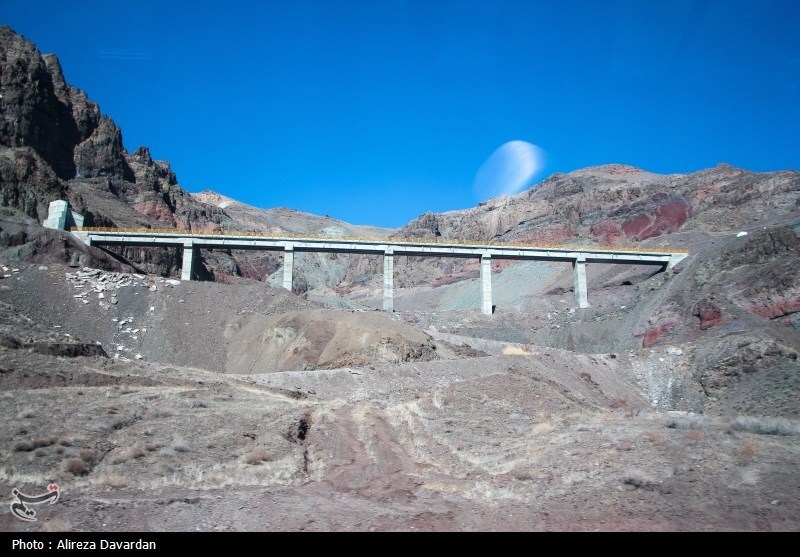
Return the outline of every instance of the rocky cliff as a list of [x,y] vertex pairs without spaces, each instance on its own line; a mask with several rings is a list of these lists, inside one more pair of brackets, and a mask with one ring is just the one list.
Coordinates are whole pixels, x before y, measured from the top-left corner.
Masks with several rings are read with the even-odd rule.
[[[11,210],[6,218],[14,220],[16,226],[27,226],[22,215],[32,218],[40,223],[46,218],[49,202],[58,199],[68,199],[76,210],[86,215],[85,225],[157,227],[172,227],[190,229],[217,229],[232,222],[222,209],[199,202],[180,187],[168,163],[152,159],[147,147],[141,147],[133,153],[126,152],[120,128],[82,91],[66,83],[58,58],[51,54],[42,55],[33,44],[6,26],[0,26],[0,111],[0,205]],[[157,250],[142,254],[126,250],[118,252],[134,263],[154,272],[169,273],[174,266],[165,262],[173,258]]]

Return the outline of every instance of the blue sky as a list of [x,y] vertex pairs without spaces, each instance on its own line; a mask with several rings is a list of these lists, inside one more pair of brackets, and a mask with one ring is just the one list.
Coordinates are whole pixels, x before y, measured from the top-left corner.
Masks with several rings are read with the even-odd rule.
[[473,207],[487,191],[475,188],[477,173],[497,149],[511,140],[529,142],[545,153],[541,170],[530,181],[537,182],[552,174],[600,164],[624,163],[661,173],[684,173],[726,163],[756,171],[800,169],[800,3],[795,0],[516,0],[330,0],[157,2],[2,0],[0,21],[60,58],[68,83],[86,91],[121,127],[126,149],[149,146],[154,158],[170,161],[182,186],[193,193],[207,188],[259,207],[284,206],[364,224],[398,227],[425,212]]

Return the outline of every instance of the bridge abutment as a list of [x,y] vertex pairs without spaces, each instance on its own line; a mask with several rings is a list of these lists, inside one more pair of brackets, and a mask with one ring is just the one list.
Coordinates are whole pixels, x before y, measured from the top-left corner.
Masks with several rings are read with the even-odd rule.
[[674,267],[680,262],[688,256],[684,253],[675,253],[671,254],[665,270],[670,270]]

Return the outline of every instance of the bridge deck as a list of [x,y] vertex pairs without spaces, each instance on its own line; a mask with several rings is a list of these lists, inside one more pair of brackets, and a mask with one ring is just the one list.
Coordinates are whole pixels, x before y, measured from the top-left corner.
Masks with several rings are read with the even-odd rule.
[[433,238],[342,238],[323,237],[311,234],[282,234],[275,236],[244,232],[196,232],[176,230],[143,229],[89,228],[72,228],[72,233],[89,245],[176,247],[183,249],[182,280],[192,280],[196,249],[276,250],[284,252],[283,287],[292,290],[295,252],[327,252],[383,255],[384,261],[384,310],[393,311],[393,262],[395,256],[454,257],[481,258],[480,279],[482,295],[481,311],[485,314],[492,314],[491,259],[503,259],[559,261],[572,263],[575,284],[574,291],[579,307],[589,307],[586,278],[586,262],[660,265],[667,269],[688,256],[688,250],[667,248],[619,247],[584,245],[507,244],[495,242]]
[[72,228],[76,235],[91,237],[91,244],[106,245],[128,245],[170,247],[183,247],[187,245],[200,249],[284,250],[289,246],[296,252],[336,252],[340,253],[383,254],[390,250],[395,255],[441,257],[486,257],[505,259],[572,261],[581,258],[588,262],[651,264],[663,265],[687,255],[688,250],[670,248],[579,245],[533,244],[518,243],[510,244],[472,240],[458,240],[434,238],[340,238],[324,237],[311,234],[285,234],[269,236],[258,233],[234,232],[204,232],[200,233],[180,230],[92,228]]

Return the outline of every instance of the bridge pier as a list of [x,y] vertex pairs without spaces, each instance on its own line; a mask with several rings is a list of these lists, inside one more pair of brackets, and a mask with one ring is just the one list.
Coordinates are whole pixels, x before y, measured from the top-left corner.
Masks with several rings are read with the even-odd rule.
[[284,251],[283,280],[282,283],[282,287],[292,292],[293,273],[294,251],[294,246],[291,244],[286,244]]
[[181,280],[187,281],[191,281],[193,276],[193,270],[195,253],[195,249],[193,246],[193,240],[185,240],[183,243],[183,254],[181,272]]
[[589,308],[588,297],[586,277],[586,263],[585,256],[579,256],[573,263],[574,287],[574,291],[576,299],[580,308]]
[[481,309],[482,313],[486,315],[492,315],[492,293],[491,270],[491,255],[487,254],[482,254],[480,262],[480,274],[482,298]]
[[383,283],[384,287],[383,296],[383,310],[389,312],[393,312],[393,277],[394,259],[393,250],[391,247],[386,249],[383,260],[384,266],[384,279]]

